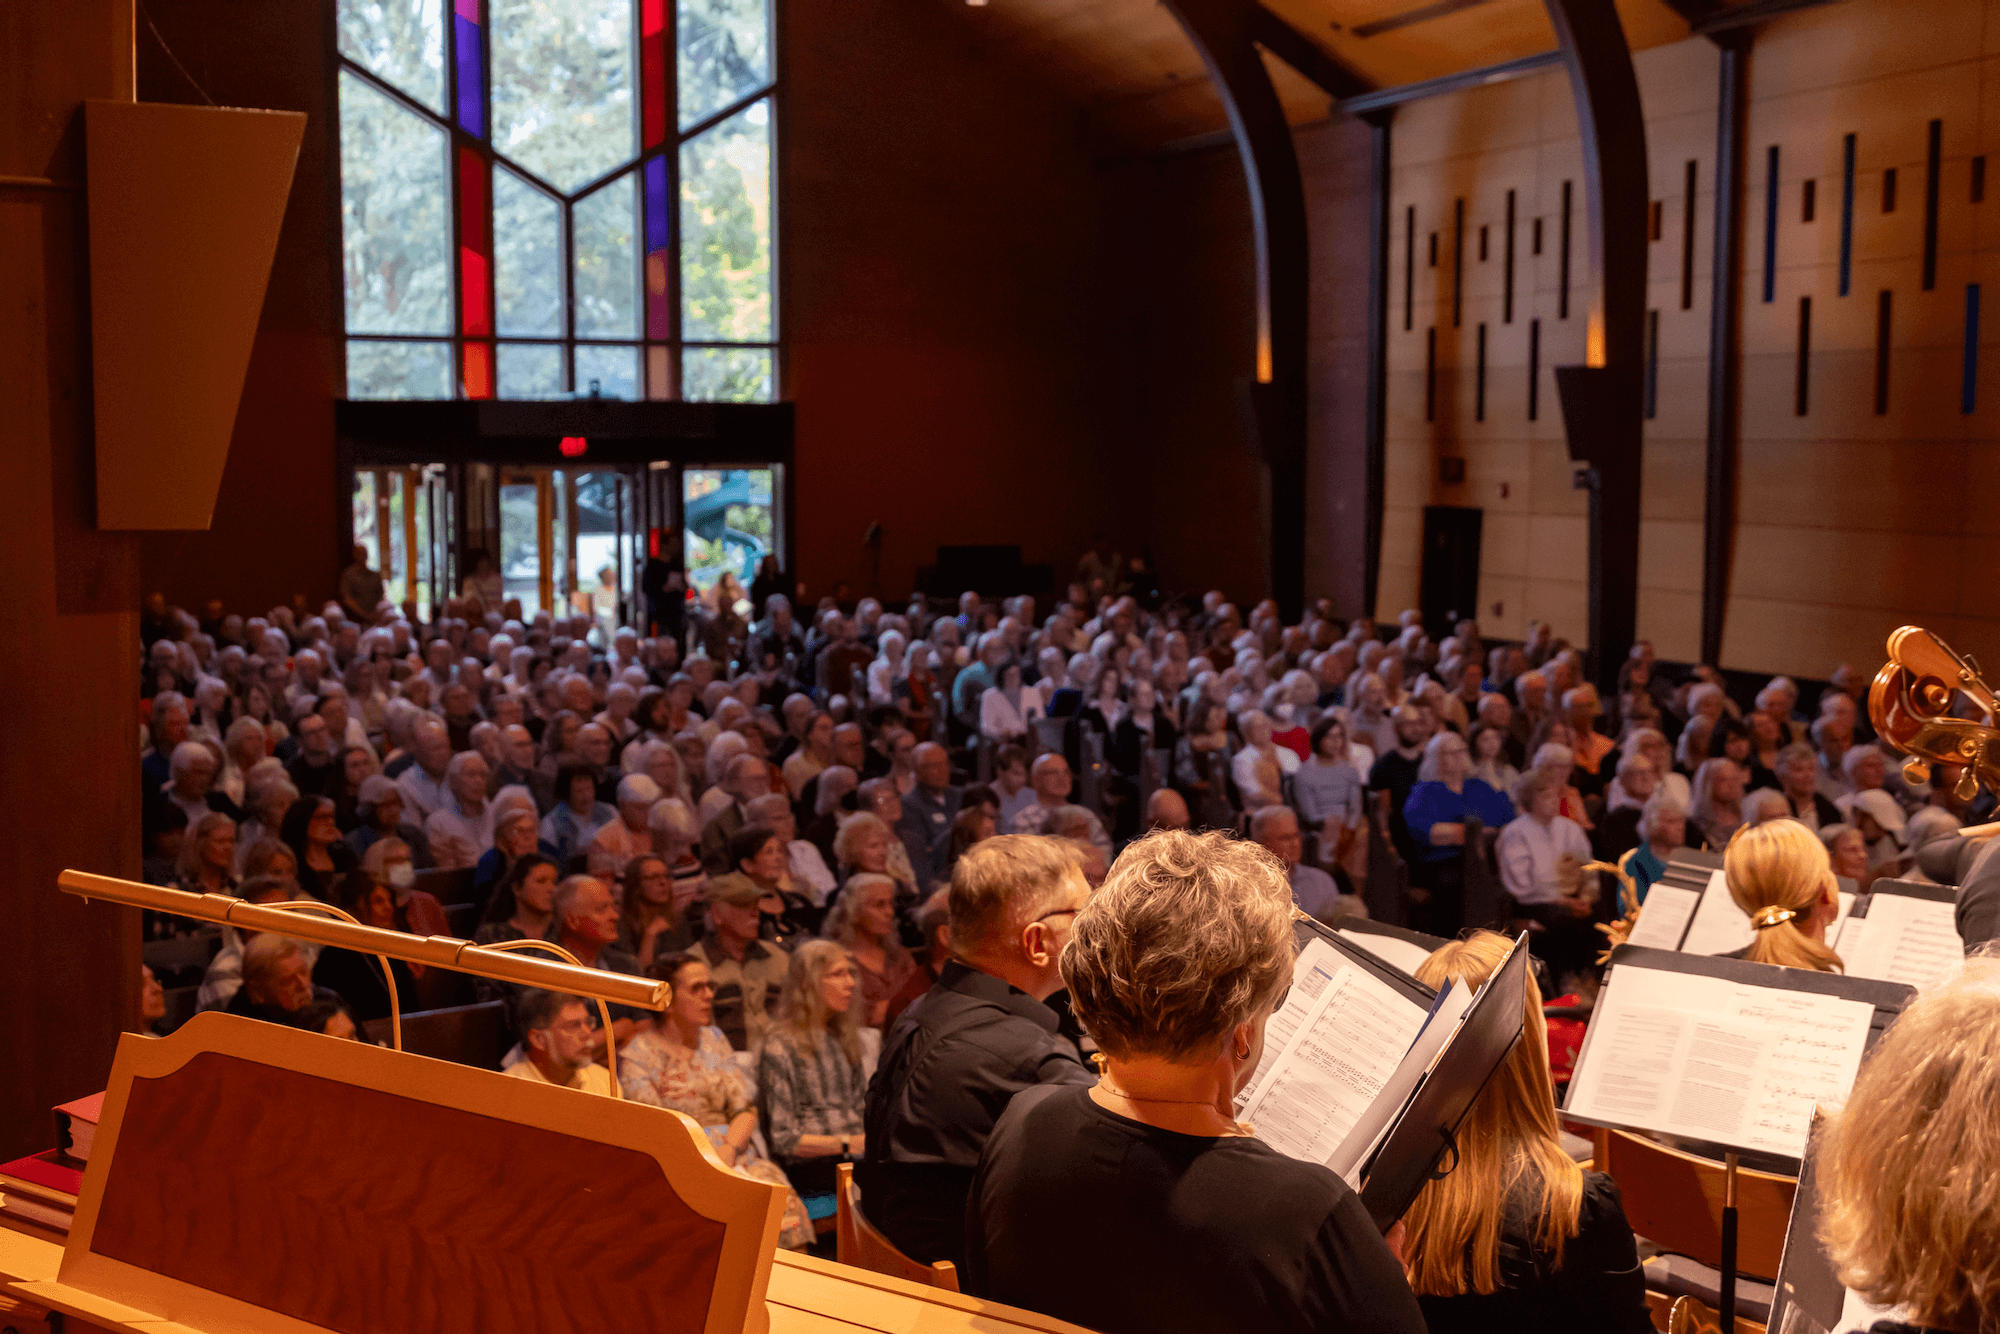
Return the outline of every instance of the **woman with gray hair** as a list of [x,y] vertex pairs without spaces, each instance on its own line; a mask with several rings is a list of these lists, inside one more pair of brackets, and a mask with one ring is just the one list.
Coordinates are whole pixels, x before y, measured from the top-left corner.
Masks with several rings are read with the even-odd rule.
[[1746,777],[1740,766],[1725,757],[1705,759],[1695,772],[1688,812],[1687,842],[1690,846],[1719,850],[1726,846],[1730,837],[1747,821],[1742,806]]
[[1052,925],[1069,924],[1059,963],[1077,1017],[1105,1057],[1097,1085],[1041,1084],[1015,1094],[987,1142],[967,1205],[967,1290],[1112,1334],[1184,1330],[1342,1331],[1421,1334],[1425,1324],[1397,1259],[1401,1224],[1384,1239],[1352,1191],[1329,1168],[1280,1155],[1235,1119],[1234,1101],[1258,1067],[1269,1017],[1290,987],[1294,960],[1291,895],[1283,866],[1262,848],[1221,835],[1162,831],[1131,844],[1094,898],[1047,913]]
[[1651,884],[1660,879],[1673,852],[1685,845],[1687,808],[1673,793],[1662,788],[1654,793],[1641,810],[1637,826],[1640,842],[1629,861],[1624,864],[1625,870],[1634,877],[1638,898],[1642,904]]

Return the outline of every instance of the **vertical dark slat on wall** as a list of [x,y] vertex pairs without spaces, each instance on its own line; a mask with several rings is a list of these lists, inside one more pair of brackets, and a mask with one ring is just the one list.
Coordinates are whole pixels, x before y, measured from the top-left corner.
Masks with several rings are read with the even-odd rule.
[[1764,241],[1762,301],[1767,304],[1774,302],[1778,223],[1780,148],[1774,144],[1767,149],[1767,175]]
[[[1391,130],[1393,109],[1370,115],[1371,189],[1370,328],[1364,471],[1364,517],[1362,613],[1371,616],[1375,614],[1378,592],[1385,493],[1387,366],[1388,340],[1388,269],[1391,226],[1392,145]],[[1414,205],[1406,211],[1404,285],[1404,330],[1411,328],[1414,251]]]
[[[1748,160],[1746,71],[1752,39],[1748,29],[1738,29],[1719,37],[1717,148],[1708,379],[1708,415],[1705,460],[1702,629],[1702,662],[1720,663],[1736,513],[1736,470],[1739,424],[1742,278]],[[1779,164],[1779,149],[1773,144],[1767,156],[1764,300],[1774,300]]]
[[1566,320],[1569,316],[1570,294],[1572,207],[1572,182],[1565,180],[1562,186],[1562,197],[1559,248],[1559,271],[1558,318]]
[[1538,420],[1539,382],[1539,319],[1530,319],[1527,377],[1527,420],[1532,421]]
[[1413,327],[1413,295],[1415,244],[1414,219],[1414,204],[1406,209],[1405,262],[1403,276],[1403,331],[1411,331]]
[[1681,310],[1691,309],[1694,289],[1695,223],[1698,164],[1694,159],[1686,163],[1685,174],[1681,268]]
[[1515,281],[1516,233],[1516,192],[1510,188],[1506,194],[1504,240],[1503,323],[1511,324],[1513,316]]
[[1879,416],[1887,414],[1889,397],[1890,349],[1892,322],[1893,295],[1891,290],[1885,289],[1879,293],[1876,329],[1874,394],[1874,413]]
[[1646,360],[1643,416],[1649,420],[1656,419],[1658,401],[1659,311],[1654,309],[1647,312]]
[[1462,326],[1462,292],[1464,257],[1464,198],[1454,199],[1452,297],[1452,325],[1455,329]]
[[1808,415],[1809,408],[1811,321],[1811,297],[1801,296],[1799,307],[1796,354],[1795,415],[1802,417]]
[[1803,182],[1801,216],[1802,223],[1813,223],[1816,217],[1816,179],[1808,179]]
[[1885,169],[1883,176],[1881,211],[1886,214],[1894,212],[1897,204],[1898,173],[1895,167]]
[[1977,398],[1977,381],[1980,311],[1980,283],[1967,284],[1965,299],[1961,401],[1961,413],[1969,415],[1975,411]]
[[1431,422],[1435,421],[1436,381],[1437,366],[1436,361],[1437,339],[1435,326],[1431,326],[1427,330],[1425,376],[1425,421]]
[[1970,198],[1972,203],[1977,204],[1984,201],[1986,156],[1982,154],[1974,157],[1971,164],[1971,181]]
[[1477,325],[1476,352],[1475,421],[1482,423],[1485,419],[1487,352],[1487,324],[1482,322]]
[[1856,135],[1850,133],[1843,137],[1843,176],[1841,230],[1838,281],[1838,294],[1843,297],[1850,294],[1855,183]]
[[1929,122],[1926,166],[1922,290],[1934,290],[1936,281],[1938,242],[1938,219],[1941,165],[1941,119],[1933,119]]

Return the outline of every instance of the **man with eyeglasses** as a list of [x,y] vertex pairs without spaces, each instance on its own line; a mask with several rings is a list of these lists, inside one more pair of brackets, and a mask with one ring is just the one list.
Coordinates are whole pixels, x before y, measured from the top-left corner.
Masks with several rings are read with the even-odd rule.
[[593,1060],[594,1032],[586,1002],[574,996],[534,989],[524,994],[517,1005],[517,1026],[523,1058],[502,1072],[508,1076],[609,1096],[611,1091],[608,1069]]
[[1095,1082],[1047,1001],[1063,988],[1057,962],[1077,915],[1092,892],[1066,839],[1004,834],[981,842],[958,859],[948,894],[950,957],[930,990],[911,1004],[885,1036],[879,1068],[870,1084],[865,1124],[866,1160],[855,1167],[868,1218],[906,1254],[925,1262],[943,1259],[964,1264],[965,1204],[986,1138],[1015,1093],[1043,1084],[1089,1084]]

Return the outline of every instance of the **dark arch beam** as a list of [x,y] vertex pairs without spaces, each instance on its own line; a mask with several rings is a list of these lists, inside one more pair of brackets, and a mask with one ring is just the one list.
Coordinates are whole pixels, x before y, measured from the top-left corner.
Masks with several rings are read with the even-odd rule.
[[1268,541],[1271,593],[1288,619],[1299,615],[1304,600],[1304,538],[1306,518],[1306,462],[1307,336],[1309,289],[1307,218],[1302,180],[1289,125],[1259,49],[1260,43],[1319,84],[1333,97],[1352,95],[1366,87],[1333,58],[1253,0],[1163,0],[1198,50],[1225,108],[1248,186],[1254,235],[1256,331],[1255,374],[1248,386],[1249,412],[1266,475]]
[[1582,143],[1587,243],[1597,284],[1590,303],[1586,364],[1555,368],[1571,459],[1586,464],[1590,491],[1588,604],[1590,660],[1600,691],[1614,691],[1618,668],[1636,637],[1641,476],[1643,455],[1642,404],[1649,181],[1642,109],[1629,49],[1612,0],[1545,0],[1570,80]]

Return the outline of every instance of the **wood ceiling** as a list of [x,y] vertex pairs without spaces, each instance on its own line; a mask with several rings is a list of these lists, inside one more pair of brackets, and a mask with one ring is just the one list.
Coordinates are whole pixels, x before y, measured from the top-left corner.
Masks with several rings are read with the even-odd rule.
[[[940,0],[963,12],[965,22],[986,44],[1036,72],[1087,109],[1093,137],[1106,151],[1139,151],[1226,128],[1225,112],[1194,49],[1168,9],[1157,0],[988,0],[982,5]],[[1389,87],[1434,78],[1552,50],[1557,42],[1541,0],[1265,0],[1267,7],[1374,87]],[[1689,25],[1661,0],[1616,0],[1629,42],[1637,50],[1687,37]],[[1320,120],[1329,113],[1328,95],[1287,65],[1267,54],[1264,60],[1293,124]]]

